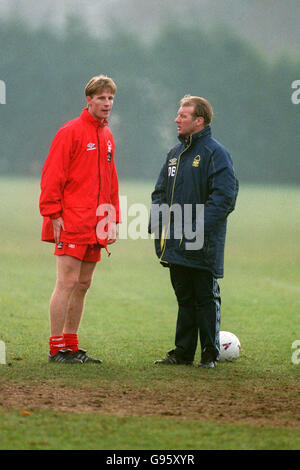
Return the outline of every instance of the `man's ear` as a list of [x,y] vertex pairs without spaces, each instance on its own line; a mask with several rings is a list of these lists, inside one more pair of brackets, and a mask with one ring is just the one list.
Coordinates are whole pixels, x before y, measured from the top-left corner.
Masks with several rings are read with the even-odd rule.
[[197,123],[197,125],[202,127],[203,126],[204,128],[204,117],[200,116],[199,115],[196,119]]

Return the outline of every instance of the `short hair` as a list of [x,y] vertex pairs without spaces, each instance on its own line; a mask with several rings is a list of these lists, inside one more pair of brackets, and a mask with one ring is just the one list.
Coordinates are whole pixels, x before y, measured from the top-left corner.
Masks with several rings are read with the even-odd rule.
[[114,81],[109,77],[105,75],[99,75],[91,78],[87,84],[85,88],[85,95],[87,96],[91,96],[91,98],[94,94],[99,93],[106,89],[109,89],[114,95],[116,92],[117,87]]
[[187,95],[185,95],[180,101],[180,105],[183,106],[194,106],[194,110],[193,115],[195,117],[203,117],[204,119],[204,123],[205,127],[209,125],[211,123],[213,115],[213,109],[209,101],[202,97]]

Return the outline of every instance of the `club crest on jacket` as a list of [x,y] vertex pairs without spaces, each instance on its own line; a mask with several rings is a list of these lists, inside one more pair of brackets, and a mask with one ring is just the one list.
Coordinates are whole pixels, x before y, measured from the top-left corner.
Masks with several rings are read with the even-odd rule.
[[194,158],[192,165],[194,167],[198,167],[201,159],[201,156],[200,155],[196,155]]

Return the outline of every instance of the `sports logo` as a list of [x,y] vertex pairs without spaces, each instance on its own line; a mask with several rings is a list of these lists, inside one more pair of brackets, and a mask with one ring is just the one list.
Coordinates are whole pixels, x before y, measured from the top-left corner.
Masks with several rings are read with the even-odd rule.
[[87,151],[96,150],[96,144],[94,143],[88,143],[87,145],[87,149],[86,149]]
[[229,343],[225,343],[221,345],[225,348],[223,349],[226,350],[230,347],[231,343],[230,341]]
[[171,158],[168,163],[168,176],[174,177],[176,172],[177,158],[178,157],[173,157],[175,158]]
[[171,158],[169,161],[168,165],[170,166],[171,165],[176,165],[177,161],[177,160],[176,156],[175,158]]
[[193,167],[198,167],[201,159],[201,157],[202,156],[199,155],[195,156],[192,164]]

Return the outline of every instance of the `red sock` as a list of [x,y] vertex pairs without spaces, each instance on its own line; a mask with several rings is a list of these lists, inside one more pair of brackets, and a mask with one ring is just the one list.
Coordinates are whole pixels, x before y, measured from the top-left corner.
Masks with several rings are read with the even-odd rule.
[[78,338],[77,334],[65,334],[64,332],[63,337],[65,345],[65,348],[70,349],[74,352],[78,350],[78,346],[79,342],[78,343]]
[[49,339],[50,354],[53,355],[55,355],[59,350],[64,348],[65,346],[64,338],[61,336],[51,336]]

